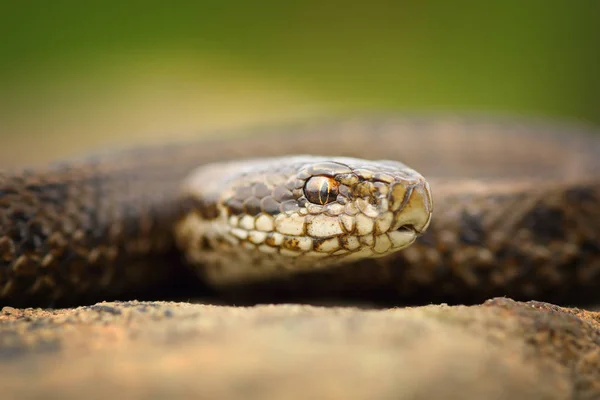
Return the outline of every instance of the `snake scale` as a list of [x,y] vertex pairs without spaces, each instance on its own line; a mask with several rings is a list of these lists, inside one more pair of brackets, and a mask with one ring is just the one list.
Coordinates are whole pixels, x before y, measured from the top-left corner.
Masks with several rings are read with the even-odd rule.
[[[183,296],[213,296],[251,302],[326,299],[379,301],[394,304],[434,302],[473,303],[495,296],[562,302],[600,301],[600,136],[591,127],[521,118],[441,116],[385,116],[336,118],[257,129],[186,143],[125,149],[41,167],[0,172],[0,302],[5,305],[56,306],[134,297]],[[209,235],[193,233],[200,228]]]

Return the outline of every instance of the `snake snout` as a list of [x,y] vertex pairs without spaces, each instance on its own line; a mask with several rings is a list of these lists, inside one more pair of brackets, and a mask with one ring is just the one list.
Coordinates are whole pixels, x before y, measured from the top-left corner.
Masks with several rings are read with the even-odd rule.
[[413,231],[417,234],[421,234],[426,230],[430,223],[432,215],[433,204],[431,192],[430,188],[427,182],[423,180],[415,184],[411,183],[400,182],[393,185],[388,198],[391,210],[395,215],[394,223],[392,227],[393,230],[409,230]]

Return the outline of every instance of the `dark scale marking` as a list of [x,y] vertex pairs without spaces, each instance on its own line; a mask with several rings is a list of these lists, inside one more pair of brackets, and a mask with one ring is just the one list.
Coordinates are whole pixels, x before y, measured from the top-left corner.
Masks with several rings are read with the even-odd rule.
[[358,197],[362,197],[367,199],[373,204],[374,199],[372,195],[373,191],[373,185],[372,183],[368,181],[358,183],[355,188],[354,195]]
[[274,200],[271,196],[267,196],[261,200],[261,207],[263,211],[267,214],[272,215],[276,215],[280,213],[280,203]]
[[585,187],[577,187],[566,190],[565,195],[567,201],[577,203],[585,202],[596,203],[598,202],[597,192],[593,188]]
[[255,197],[251,197],[244,202],[243,205],[244,210],[248,215],[255,216],[261,213],[261,203],[259,199]]
[[42,184],[31,184],[26,186],[25,185],[25,190],[26,190],[33,193],[39,194],[47,188],[48,187]]
[[269,245],[270,246],[276,246],[275,236],[274,232],[270,232],[267,235],[266,239],[265,237],[265,244]]
[[243,213],[244,211],[243,206],[243,202],[242,201],[235,198],[232,198],[225,201],[225,205],[229,210],[232,215],[238,215]]
[[271,191],[264,183],[260,182],[253,185],[253,195],[259,199],[261,199],[271,194]]
[[[87,204],[87,207],[84,203],[84,209],[83,213],[89,216],[88,225],[86,232],[89,239],[89,245],[95,247],[103,243],[103,239],[106,233],[105,225],[101,223],[101,219],[100,215],[102,206],[101,201],[102,197],[101,194],[104,190],[103,186],[104,180],[101,175],[96,175],[89,178],[90,189],[91,189],[94,200]],[[89,207],[92,209],[85,209]]]
[[285,236],[282,242],[282,248],[285,248],[291,250],[299,250],[299,241],[296,237]]
[[294,189],[291,194],[292,194],[292,199],[298,199],[304,197],[305,199],[304,192],[302,189]]
[[124,226],[124,234],[129,237],[136,237],[138,230],[138,225],[137,227],[138,218],[137,218],[139,214],[136,206],[132,204],[124,204],[122,209],[123,213],[123,219],[125,223]]
[[[331,238],[317,238],[313,237],[312,239],[313,243],[313,247],[315,250],[319,248],[323,243],[324,242],[330,239]],[[346,242],[346,237],[343,236],[339,238],[344,242]]]
[[36,269],[37,270],[35,261],[30,258],[32,257],[27,257],[27,259],[23,262],[13,267],[13,271],[18,275],[23,276],[32,276],[36,273]]
[[600,256],[600,243],[587,240],[584,240],[580,247],[580,251],[582,254],[596,256]]
[[203,236],[203,237],[200,238],[199,248],[204,250],[208,250],[212,249],[212,246],[207,238]]
[[47,236],[44,231],[43,226],[40,221],[34,221],[29,224],[28,228],[28,239],[22,243],[22,248],[34,251],[41,248],[42,244],[46,242]]
[[298,204],[300,208],[305,208],[308,202],[306,198],[304,197],[299,197],[297,201]]
[[[7,237],[0,237],[0,260],[9,261],[13,259],[15,250],[14,247],[14,243]],[[0,268],[0,275],[2,271]]]
[[5,187],[0,190],[0,199],[1,199],[10,195],[17,195],[18,193],[18,191],[13,187]]
[[15,223],[25,222],[33,218],[33,214],[28,213],[22,209],[15,209],[10,215],[10,219],[12,219],[12,222]]
[[548,207],[543,204],[538,204],[523,218],[522,223],[525,228],[530,229],[536,242],[541,243],[547,243],[554,240],[564,240],[566,232],[564,217],[564,213],[561,209]]
[[274,199],[275,200],[279,202],[287,201],[288,200],[292,200],[293,198],[292,192],[286,188],[282,186],[277,186],[274,191],[272,195]]
[[285,185],[287,189],[288,189],[291,191],[295,189],[299,189],[303,188],[306,181],[305,179],[293,179],[289,181]]
[[458,226],[460,240],[466,244],[480,246],[484,244],[485,238],[485,231],[482,223],[482,219],[480,215],[471,214],[465,210],[461,213],[461,215]]
[[203,218],[207,220],[216,219],[219,215],[219,211],[216,204],[213,202],[202,202],[198,203],[198,211]]
[[248,186],[241,186],[243,187],[238,187],[235,191],[234,198],[239,201],[242,202],[251,196],[252,196],[252,187]]
[[348,198],[351,196],[351,192],[349,187],[346,185],[339,185],[338,188],[338,193],[344,197]]

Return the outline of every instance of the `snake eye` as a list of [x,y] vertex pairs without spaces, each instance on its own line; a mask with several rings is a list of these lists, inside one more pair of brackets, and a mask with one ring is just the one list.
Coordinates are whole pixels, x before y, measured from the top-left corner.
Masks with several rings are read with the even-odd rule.
[[312,177],[305,183],[304,192],[305,196],[310,203],[324,205],[332,202],[336,200],[338,193],[338,189],[339,183],[332,178],[321,176],[315,176],[317,177]]

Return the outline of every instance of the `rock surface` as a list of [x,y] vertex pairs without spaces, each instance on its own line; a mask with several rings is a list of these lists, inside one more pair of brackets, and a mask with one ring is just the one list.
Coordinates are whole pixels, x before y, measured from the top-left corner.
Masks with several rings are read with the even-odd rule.
[[61,310],[3,308],[0,317],[0,390],[2,399],[158,398],[279,399],[530,399],[600,399],[600,313],[535,302],[521,303],[499,297],[478,306],[428,306],[399,309],[375,310],[288,305],[257,306],[246,308],[182,303],[154,302],[99,303],[92,306]]

